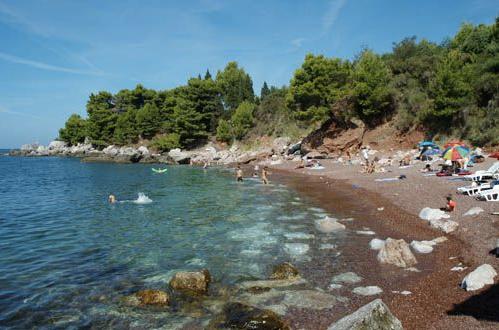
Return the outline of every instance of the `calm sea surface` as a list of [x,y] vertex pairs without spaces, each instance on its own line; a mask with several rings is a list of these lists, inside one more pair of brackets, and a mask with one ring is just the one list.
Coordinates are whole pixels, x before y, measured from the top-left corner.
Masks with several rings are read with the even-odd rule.
[[[325,216],[324,211],[306,204],[296,193],[279,184],[263,185],[254,179],[237,184],[231,171],[213,168],[206,170],[185,166],[169,167],[166,174],[154,174],[150,165],[87,164],[71,158],[36,158],[0,156],[0,327],[28,328],[107,327],[153,328],[167,325],[172,328],[186,320],[173,312],[125,309],[119,301],[122,297],[144,288],[165,288],[174,271],[208,268],[219,285],[231,285],[244,280],[266,278],[271,266],[278,262],[291,260],[298,265],[309,261],[317,244],[337,243],[338,237],[323,237],[312,245],[309,240],[320,235],[313,226],[314,220]],[[114,205],[107,204],[107,195],[114,193],[120,202]],[[153,202],[141,204],[146,198],[136,199],[139,193],[145,194]]]

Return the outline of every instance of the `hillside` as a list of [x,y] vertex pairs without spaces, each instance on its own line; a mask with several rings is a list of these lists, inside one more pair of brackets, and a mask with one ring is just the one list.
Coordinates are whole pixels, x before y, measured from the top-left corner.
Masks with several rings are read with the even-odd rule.
[[296,139],[307,136],[304,145],[330,153],[339,152],[362,143],[399,143],[408,145],[419,139],[453,137],[467,140],[478,147],[499,145],[499,18],[491,25],[463,24],[455,36],[439,43],[411,37],[394,44],[392,52],[379,54],[365,48],[352,60],[309,54],[290,80],[289,86],[277,87],[264,84],[258,97],[254,94],[251,76],[235,62],[231,62],[213,78],[208,70],[205,75],[189,79],[187,84],[170,90],[152,90],[139,85],[133,90],[122,90],[115,94],[104,91],[90,95],[86,108],[87,118],[72,114],[60,132],[60,139],[73,145],[83,142],[87,136],[94,146],[101,149],[109,145],[145,145],[161,153],[174,148],[195,148],[212,139],[230,144],[237,140],[250,145],[263,136],[286,136]]

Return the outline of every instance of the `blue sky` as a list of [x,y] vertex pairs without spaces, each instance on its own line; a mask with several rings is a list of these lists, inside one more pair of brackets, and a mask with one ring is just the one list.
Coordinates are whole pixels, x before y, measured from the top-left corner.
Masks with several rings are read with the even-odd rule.
[[45,144],[57,136],[58,129],[71,113],[85,114],[85,104],[89,94],[101,90],[115,92],[124,88],[133,88],[138,82],[149,88],[166,89],[185,83],[187,78],[205,72],[208,67],[213,74],[231,60],[238,61],[253,78],[255,91],[259,92],[263,81],[276,85],[287,84],[295,69],[301,64],[306,53],[310,52],[351,59],[361,48],[366,46],[378,52],[390,51],[392,43],[413,35],[439,42],[455,33],[462,22],[491,24],[499,13],[498,0],[395,0],[391,1],[351,0],[314,1],[228,0],[165,1],[155,0],[86,1],[58,0],[0,0],[0,148],[16,147],[24,143],[38,142]]

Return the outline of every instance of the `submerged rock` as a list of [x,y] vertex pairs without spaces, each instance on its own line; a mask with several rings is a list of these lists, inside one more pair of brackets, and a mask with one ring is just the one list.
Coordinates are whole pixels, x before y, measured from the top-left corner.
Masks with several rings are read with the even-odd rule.
[[191,272],[178,272],[174,275],[169,284],[173,289],[190,293],[203,294],[207,292],[209,284],[211,281],[211,276],[208,270],[205,269],[201,271]]
[[332,278],[332,283],[347,283],[351,284],[360,282],[361,280],[362,282],[362,277],[353,272],[348,272],[341,274],[337,275]]
[[467,291],[472,291],[477,290],[482,288],[486,285],[494,284],[494,279],[497,274],[496,270],[492,266],[488,264],[483,264],[467,275],[463,280],[460,286]]
[[382,293],[383,291],[380,287],[376,286],[368,286],[364,287],[357,287],[353,289],[353,293],[364,296],[376,295]]
[[282,302],[285,306],[291,307],[320,310],[333,307],[337,302],[336,297],[330,294],[315,290],[298,290],[294,291],[290,291],[286,293]]
[[327,330],[362,330],[366,329],[373,330],[403,330],[402,324],[390,311],[387,306],[383,303],[381,299],[377,299],[365,305],[350,315],[344,317],[335,323],[329,326]]
[[309,247],[310,248],[308,244],[300,243],[286,243],[285,245],[284,243],[284,248],[287,253],[293,256],[300,256],[305,254],[309,251]]
[[283,280],[294,279],[298,277],[299,273],[297,269],[291,264],[286,262],[283,263],[278,265],[274,267],[272,273],[270,277],[270,279],[277,280]]
[[412,266],[418,263],[410,249],[408,244],[403,239],[397,240],[391,238],[387,238],[384,245],[379,252],[377,257],[378,261],[382,263],[391,264],[403,268]]
[[169,305],[170,299],[167,293],[163,291],[159,290],[158,290],[146,289],[148,290],[143,290],[136,293],[135,295],[138,299],[141,305]]
[[221,314],[220,314],[211,321],[207,328],[208,329],[241,329],[282,330],[289,330],[290,328],[288,324],[284,321],[283,321],[279,315],[272,311],[255,307],[241,303],[235,302],[233,303],[228,303],[224,308]]

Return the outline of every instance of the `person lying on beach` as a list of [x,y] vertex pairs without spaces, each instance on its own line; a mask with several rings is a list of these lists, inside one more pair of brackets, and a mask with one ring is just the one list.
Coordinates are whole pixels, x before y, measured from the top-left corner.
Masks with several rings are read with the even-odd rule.
[[454,211],[454,210],[456,206],[457,205],[455,201],[453,200],[451,195],[450,195],[446,197],[447,203],[445,207],[440,209],[443,211],[450,212]]
[[434,170],[432,169],[430,164],[426,164],[424,168],[420,170],[422,171],[420,172],[434,172]]
[[268,176],[267,178],[268,172],[268,167],[265,166],[262,170],[262,174],[261,175],[262,181],[264,184],[268,184]]
[[116,203],[116,201],[117,201],[115,196],[112,194],[111,193],[108,197],[108,202],[112,204]]
[[236,181],[241,182],[243,181],[243,172],[241,168],[239,167],[241,166],[237,166],[236,171]]

